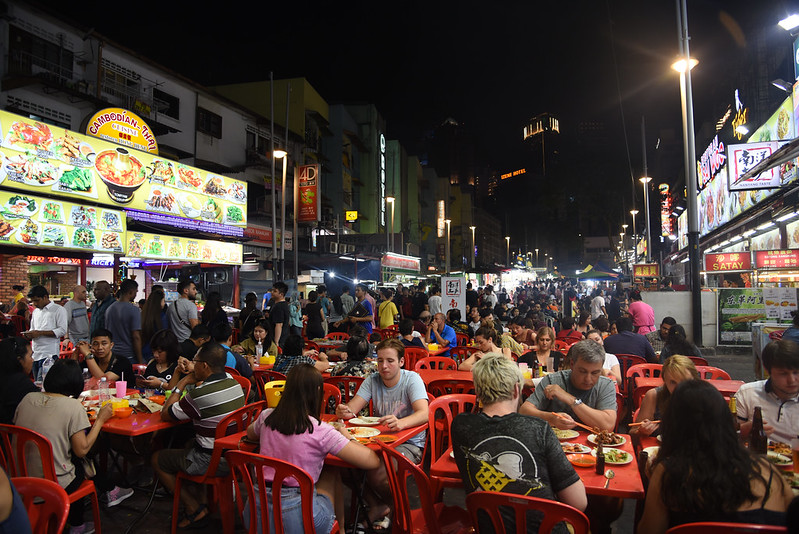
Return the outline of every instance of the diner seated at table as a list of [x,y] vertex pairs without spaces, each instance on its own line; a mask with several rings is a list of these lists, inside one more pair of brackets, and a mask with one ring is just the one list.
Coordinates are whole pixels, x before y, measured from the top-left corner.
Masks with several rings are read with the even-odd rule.
[[730,420],[728,404],[716,388],[705,380],[686,380],[675,388],[661,423],[662,443],[657,455],[648,488],[643,516],[638,524],[638,532],[658,534],[680,524],[698,522],[726,522],[785,525],[785,512],[794,496],[785,478],[766,458],[754,455],[742,445]]
[[498,346],[498,334],[494,328],[487,326],[481,326],[474,335],[474,344],[478,351],[474,352],[467,358],[460,363],[458,367],[458,371],[470,371],[477,361],[487,354],[494,353],[503,355],[510,360],[511,359],[511,351],[507,348],[502,348]]
[[20,402],[28,393],[39,391],[31,378],[31,373],[33,365],[31,343],[21,337],[10,337],[0,341],[0,424],[12,424],[15,411]]
[[175,334],[171,330],[165,329],[155,333],[149,343],[154,357],[148,364],[143,373],[136,376],[136,386],[145,389],[157,389],[163,391],[170,389],[176,385],[180,377],[177,368],[180,355],[180,345]]
[[273,369],[275,371],[285,375],[290,371],[292,367],[301,363],[307,363],[317,368],[320,372],[324,372],[330,367],[330,363],[325,353],[316,351],[315,349],[304,350],[304,341],[302,337],[297,335],[291,334],[286,340],[283,347],[283,352],[277,356]]
[[[343,534],[345,522],[344,518],[343,487],[338,469],[324,466],[325,459],[328,454],[334,455],[357,468],[373,470],[381,466],[379,457],[370,449],[351,436],[343,424],[328,425],[321,422],[320,408],[322,404],[323,378],[317,369],[309,364],[302,363],[292,367],[287,376],[280,403],[273,409],[264,410],[255,422],[247,428],[247,439],[259,442],[258,452],[263,455],[278,458],[301,468],[308,472],[315,484],[313,507],[315,531],[321,533],[329,533],[332,527],[334,512]],[[301,513],[299,489],[284,488],[282,495],[282,517],[286,532],[303,532],[303,521]],[[271,500],[271,488],[267,488],[267,496],[257,496],[256,508]],[[250,513],[244,511],[245,528],[249,528]],[[268,532],[274,532],[274,524],[271,520]],[[259,524],[255,532],[264,532],[263,526]],[[271,475],[265,473],[266,481],[271,481]],[[247,511],[251,503],[244,505]]]
[[[618,384],[622,384],[623,378],[621,374],[620,365],[618,359],[615,355],[606,352],[602,371],[602,375],[612,379]],[[596,329],[592,329],[587,332],[586,338],[595,341],[604,347],[603,339],[600,331]]]
[[256,322],[247,338],[243,340],[238,344],[231,347],[233,352],[243,355],[251,363],[257,363],[257,346],[260,341],[262,350],[262,356],[272,356],[277,357],[278,353],[278,349],[277,345],[271,337],[268,320],[261,319]]
[[252,368],[249,362],[240,354],[231,350],[230,346],[232,342],[232,329],[229,323],[223,322],[211,327],[211,336],[214,341],[222,346],[226,351],[226,361],[225,366],[233,368],[246,378],[252,378],[253,374]]
[[180,343],[181,352],[181,356],[189,360],[193,358],[197,351],[202,345],[211,340],[211,335],[210,330],[205,325],[197,324],[191,329],[190,337]]
[[765,430],[772,440],[790,444],[791,440],[799,434],[799,344],[785,339],[771,342],[763,349],[762,363],[769,375],[768,379],[745,384],[736,393],[737,415],[740,422],[741,437],[748,437],[751,430],[753,413],[756,406],[761,406]]
[[521,344],[524,349],[528,350],[535,347],[536,343],[536,333],[534,326],[533,319],[528,317],[519,316],[509,322],[509,327],[512,336],[517,342]]
[[[182,471],[190,475],[201,475],[208,469],[213,449],[216,426],[224,417],[245,405],[243,390],[236,380],[225,374],[226,349],[216,342],[209,342],[202,346],[194,357],[188,374],[182,376],[161,409],[161,420],[169,422],[174,422],[191,420],[195,433],[194,441],[185,449],[165,449],[155,452],[152,458],[152,466],[160,481],[171,494],[174,490],[177,473]],[[200,528],[209,522],[209,513],[206,503],[206,493],[204,488],[197,489],[188,484],[182,486],[180,498],[184,505],[184,513],[178,524],[178,528]],[[219,463],[217,474],[222,474],[229,468],[224,460]]]
[[551,373],[542,378],[534,391],[520,407],[520,413],[537,417],[545,420],[553,426],[562,429],[573,429],[577,422],[604,430],[612,430],[615,426],[617,414],[616,389],[613,380],[601,375],[605,357],[605,349],[593,340],[583,340],[572,345],[567,356],[571,362],[571,369]]
[[78,343],[71,355],[72,359],[78,360],[82,359],[81,366],[87,368],[92,377],[99,380],[104,376],[108,382],[114,382],[121,379],[133,381],[134,374],[131,361],[125,357],[117,357],[113,352],[114,343],[111,332],[105,329],[96,329],[91,335],[91,344],[84,341]]
[[556,334],[555,339],[566,341],[570,343],[576,342],[584,339],[583,334],[574,328],[575,322],[574,317],[566,316],[560,319],[560,328]]
[[[475,363],[472,370],[476,396],[483,409],[477,413],[462,412],[453,419],[451,434],[454,456],[467,493],[478,491],[499,491],[559,501],[581,510],[586,509],[587,501],[585,488],[574,468],[567,459],[557,438],[549,425],[541,419],[518,414],[524,381],[521,371],[513,361],[500,355],[487,355]],[[513,515],[503,516],[508,532],[516,532]],[[487,525],[479,525],[479,532],[491,532]],[[564,524],[552,532],[568,532]],[[537,533],[538,523],[527,526]]]
[[644,335],[633,332],[633,323],[631,318],[627,317],[621,317],[614,322],[618,333],[609,336],[605,338],[604,343],[605,349],[612,354],[627,354],[636,355],[645,358],[647,362],[654,363],[660,363],[652,346]]
[[[380,424],[387,426],[391,432],[425,424],[428,417],[428,397],[424,382],[416,372],[403,369],[405,347],[399,340],[391,338],[382,341],[377,348],[377,362],[378,372],[370,375],[362,384],[353,398],[346,404],[340,404],[336,410],[336,415],[341,419],[348,420],[354,417],[372,401],[374,415],[380,417]],[[366,493],[365,497],[370,506],[368,517],[373,526],[389,530],[391,509],[388,503],[392,503],[385,466],[381,466],[367,472],[367,481],[372,491]],[[399,452],[418,465],[421,461],[427,433],[422,431],[394,448]]]
[[657,436],[660,432],[660,426],[658,422],[667,409],[671,396],[678,384],[686,380],[700,379],[699,374],[692,360],[686,356],[680,355],[675,355],[668,358],[662,367],[661,376],[664,384],[646,392],[641,402],[640,408],[635,418],[635,423],[642,423],[637,427],[630,428],[630,433],[635,434]]
[[406,318],[401,320],[400,321],[398,326],[399,334],[399,340],[406,346],[413,346],[421,348],[427,348],[421,335],[414,335],[419,333],[414,331],[414,323],[412,319]]
[[425,336],[425,341],[429,344],[436,344],[441,348],[448,348],[439,356],[450,357],[449,347],[453,347],[457,346],[457,337],[453,328],[446,324],[446,316],[442,313],[437,313],[433,316],[433,320],[428,329]]
[[569,362],[565,355],[559,351],[553,350],[555,337],[553,329],[549,327],[541,327],[536,334],[536,344],[531,351],[520,356],[516,362],[527,363],[529,368],[534,369],[542,369],[551,373],[569,367]]
[[[84,386],[81,368],[76,361],[69,359],[58,359],[43,379],[45,392],[31,392],[20,402],[15,415],[14,424],[42,434],[50,441],[58,483],[69,493],[73,492],[88,478],[92,479],[102,500],[111,508],[133,495],[133,489],[116,487],[108,480],[103,471],[95,471],[90,454],[104,424],[114,415],[110,402],[99,409],[94,424],[90,423],[86,410],[78,398]],[[68,518],[71,534],[94,532],[95,524],[83,521],[85,498],[71,504]],[[25,456],[30,476],[43,477],[41,463],[37,457]]]
[[346,361],[337,364],[331,374],[333,376],[353,376],[364,377],[368,376],[377,370],[377,366],[372,357],[372,351],[370,343],[363,337],[359,336],[351,336],[347,341],[346,348],[347,354]]

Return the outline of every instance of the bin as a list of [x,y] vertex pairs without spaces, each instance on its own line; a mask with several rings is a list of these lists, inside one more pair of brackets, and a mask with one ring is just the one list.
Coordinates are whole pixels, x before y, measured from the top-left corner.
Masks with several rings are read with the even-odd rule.
[[283,390],[285,386],[285,380],[277,380],[266,383],[264,387],[265,391],[265,397],[269,408],[275,408],[278,404],[282,395]]

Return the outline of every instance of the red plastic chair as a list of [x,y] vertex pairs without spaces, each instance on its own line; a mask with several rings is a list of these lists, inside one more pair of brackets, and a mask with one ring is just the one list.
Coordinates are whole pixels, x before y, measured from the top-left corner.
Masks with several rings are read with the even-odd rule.
[[396,338],[398,335],[398,331],[390,327],[387,328],[379,329],[379,332],[382,340],[393,338]]
[[328,383],[323,383],[323,398],[322,402],[321,413],[334,414],[338,405],[341,404],[342,398],[341,392],[336,385]]
[[554,351],[560,352],[564,354],[567,354],[570,348],[576,341],[574,341],[563,339],[556,339],[554,342]]
[[323,379],[325,383],[335,385],[339,390],[341,394],[341,401],[345,403],[349,402],[354,397],[364,380],[364,377],[350,376],[336,376]]
[[250,379],[240,375],[232,374],[231,372],[233,378],[240,384],[244,393],[245,403],[246,403],[250,393],[252,385]]
[[13,314],[15,315],[11,315],[11,321],[15,328],[15,336],[21,336],[21,332],[29,330],[29,325],[28,320],[24,317],[19,315]]
[[269,371],[262,371],[254,372],[253,377],[254,377],[257,390],[257,395],[259,400],[266,400],[265,395],[265,383],[276,380],[286,380],[286,376],[284,374],[271,370]]
[[705,358],[696,356],[688,356],[693,362],[695,366],[709,366],[708,362]]
[[644,387],[635,385],[635,377],[660,377],[662,370],[662,364],[646,363],[644,364],[637,364],[630,367],[627,371],[625,377],[631,392],[632,408],[634,410],[640,407],[641,400],[648,390],[653,388],[648,386]]
[[[35,450],[41,460],[43,472],[43,479],[58,483],[55,470],[52,446],[48,438],[43,435],[26,428],[12,425],[0,424],[0,445],[2,466],[10,477],[29,477],[28,467],[31,463],[32,453],[31,449]],[[96,532],[100,534],[101,530],[101,521],[98,497],[94,483],[90,480],[85,480],[77,489],[68,496],[69,503],[78,502],[86,497],[90,497]]]
[[467,334],[459,332],[456,332],[456,342],[457,346],[466,346],[469,344],[470,340],[469,336]]
[[457,362],[451,358],[439,356],[427,356],[416,361],[414,368],[414,371],[418,371],[422,369],[453,370],[457,370],[458,366]]
[[[645,358],[637,355],[627,354],[616,354],[616,356],[619,361],[621,375],[626,377],[627,370],[634,365],[644,364],[648,363]],[[622,383],[619,388],[624,397],[628,398],[630,391],[630,379],[625,379]]]
[[673,527],[667,530],[665,534],[744,534],[748,533],[755,534],[788,533],[787,527],[767,525],[717,522],[701,522],[697,523],[689,523]]
[[314,342],[310,341],[306,341],[305,344],[304,350],[315,350],[319,352],[321,352],[318,344]]
[[436,499],[438,502],[442,487],[462,487],[464,482],[459,478],[440,477],[432,474],[432,467],[439,459],[450,451],[452,447],[450,436],[450,431],[453,419],[458,414],[471,411],[476,403],[476,396],[472,394],[450,394],[437,397],[430,402],[428,410],[428,426],[430,436],[431,468],[430,472],[431,488]]
[[473,381],[466,379],[439,379],[430,381],[426,389],[437,398],[444,395],[455,394],[474,394],[475,390]]
[[458,346],[450,349],[450,354],[451,358],[455,360],[459,364],[470,357],[472,353],[480,351],[476,347],[462,346]]
[[147,367],[147,364],[133,364],[132,366],[134,371],[136,375],[143,375],[143,374]]
[[[246,513],[249,517],[247,534],[255,534],[259,532],[268,532],[272,534],[282,534],[284,530],[282,514],[272,514],[271,510],[282,510],[281,490],[286,480],[294,479],[300,487],[303,528],[304,532],[314,532],[313,502],[314,482],[310,475],[302,469],[282,460],[242,451],[231,451],[226,454],[233,475],[243,490],[236,492],[236,501],[239,517]],[[274,474],[271,483],[264,479],[264,467],[272,469]],[[330,534],[339,532],[339,523],[335,520]],[[272,500],[266,503],[267,488],[271,488]],[[244,506],[245,497],[250,504],[247,511]],[[254,506],[257,493],[260,505]],[[274,529],[269,528],[271,518]],[[259,519],[255,514],[261,514]],[[259,522],[262,528],[258,529]]]
[[431,356],[426,348],[414,347],[405,347],[404,356],[404,369],[411,370],[415,369],[415,365],[418,360],[423,358]]
[[31,525],[33,534],[60,534],[64,529],[69,512],[69,497],[65,490],[57,483],[49,480],[32,477],[17,477],[10,480],[20,495],[27,512]]
[[[201,475],[189,475],[183,472],[178,473],[175,481],[172,513],[171,532],[176,534],[179,513],[181,486],[184,481],[192,482],[196,484],[211,485],[215,491],[220,514],[222,518],[224,533],[231,533],[235,530],[232,520],[234,514],[232,488],[232,475],[216,476],[216,471],[223,453],[222,447],[214,447],[207,471]],[[242,407],[225,416],[219,423],[215,430],[215,439],[246,430],[249,424],[256,420],[261,411],[267,407],[266,401],[260,401]]]
[[725,380],[730,380],[731,378],[729,374],[722,369],[716,367],[710,366],[696,366],[698,372],[701,378],[705,380],[712,380],[716,379]]
[[336,340],[347,340],[351,337],[348,333],[344,332],[331,332],[331,333],[326,334],[325,339]]
[[475,491],[466,496],[466,504],[473,524],[477,530],[479,524],[489,522],[493,527],[492,531],[498,534],[513,532],[508,530],[501,514],[501,508],[505,508],[514,514],[516,528],[515,532],[521,534],[528,532],[527,527],[528,512],[532,512],[537,517],[543,516],[537,532],[550,532],[557,523],[564,521],[572,525],[574,534],[588,534],[590,530],[590,522],[584,513],[566,504],[551,500],[521,495],[498,492]]
[[240,372],[233,367],[227,366],[225,366],[225,371],[231,375],[232,376],[241,376]]
[[[385,465],[394,506],[392,533],[397,534],[427,533],[432,534],[442,534],[446,532],[460,532],[471,526],[467,512],[458,506],[447,506],[440,502],[435,503],[430,481],[423,470],[397,451],[382,442],[378,442],[379,452]],[[418,491],[418,497],[421,507],[412,510],[408,487],[408,479],[413,479]]]

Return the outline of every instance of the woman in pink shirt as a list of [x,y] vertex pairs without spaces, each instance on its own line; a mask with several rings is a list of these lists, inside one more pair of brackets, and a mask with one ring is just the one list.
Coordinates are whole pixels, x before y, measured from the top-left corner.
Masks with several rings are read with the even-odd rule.
[[654,310],[651,306],[643,302],[640,291],[633,291],[630,296],[631,303],[628,308],[628,313],[633,321],[634,330],[636,333],[644,335],[655,330]]
[[[372,450],[361,444],[349,434],[344,425],[330,425],[321,422],[320,416],[323,394],[323,377],[314,366],[307,364],[298,364],[289,371],[281,400],[276,408],[263,411],[255,422],[247,430],[247,439],[260,441],[259,454],[280,459],[306,470],[315,483],[313,510],[316,533],[330,533],[334,519],[338,518],[342,533],[344,528],[343,487],[337,469],[324,467],[325,456],[332,454],[360,469],[376,469],[380,464],[379,458]],[[282,516],[286,533],[304,533],[299,488],[285,488],[294,481],[286,480],[282,492]],[[271,500],[271,489],[266,498],[262,497],[256,507]],[[271,480],[273,471],[264,467],[266,480]],[[274,532],[274,525],[270,515],[269,532]],[[245,522],[249,521],[249,513],[244,513]],[[263,532],[259,524],[256,532]]]

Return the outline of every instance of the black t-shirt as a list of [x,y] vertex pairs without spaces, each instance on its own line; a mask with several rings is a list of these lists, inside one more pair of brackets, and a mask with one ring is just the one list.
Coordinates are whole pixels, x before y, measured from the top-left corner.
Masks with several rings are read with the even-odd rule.
[[192,360],[195,355],[199,349],[190,339],[186,339],[180,343],[181,355],[185,358]]
[[[111,372],[117,375],[121,381],[122,377],[131,384],[135,384],[135,380],[131,361],[127,358],[123,356],[117,356],[112,354],[112,360],[105,372]],[[86,362],[81,362],[81,367],[87,367]]]
[[472,307],[478,307],[478,295],[477,291],[472,289],[473,290],[467,290],[465,295],[466,301],[467,306]]
[[28,393],[39,391],[29,376],[23,372],[19,372],[0,378],[0,423],[5,424],[13,424],[13,420],[17,406]]
[[290,311],[288,303],[284,300],[279,302],[274,302],[270,299],[270,304],[267,308],[267,311],[272,328],[272,338],[275,339],[274,333],[276,324],[283,324],[280,338],[277,342],[278,346],[282,347],[290,333]]
[[413,318],[417,319],[424,310],[428,302],[428,295],[422,292],[418,292],[414,294],[412,302],[412,308]]
[[[463,413],[456,416],[452,424],[451,431],[454,455],[467,493],[475,491],[498,491],[553,500],[557,500],[557,493],[577,482],[579,477],[567,459],[550,425],[539,418],[514,413],[492,418],[482,413]],[[505,516],[506,527],[509,532],[516,532],[513,516]],[[528,532],[538,532],[539,521],[528,518]],[[565,525],[559,524],[552,532],[567,533]],[[482,523],[478,531],[491,532]]]
[[171,364],[167,369],[162,372],[159,372],[156,367],[156,361],[152,359],[144,371],[143,376],[146,378],[155,377],[160,378],[168,382],[170,381],[177,367],[177,362]]

